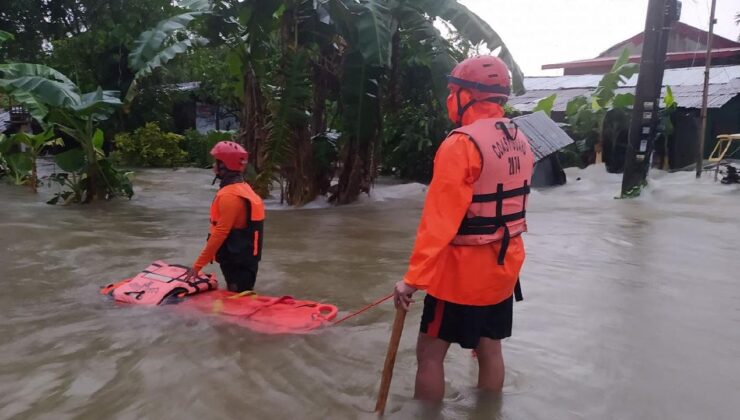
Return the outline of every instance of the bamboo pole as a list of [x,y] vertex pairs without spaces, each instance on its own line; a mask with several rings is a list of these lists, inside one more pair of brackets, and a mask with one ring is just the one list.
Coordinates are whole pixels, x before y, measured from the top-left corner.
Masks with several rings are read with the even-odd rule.
[[397,308],[392,330],[391,336],[387,352],[376,405],[375,412],[378,416],[383,416],[392,378],[397,352],[399,347],[400,339],[402,334],[407,311],[402,308]]

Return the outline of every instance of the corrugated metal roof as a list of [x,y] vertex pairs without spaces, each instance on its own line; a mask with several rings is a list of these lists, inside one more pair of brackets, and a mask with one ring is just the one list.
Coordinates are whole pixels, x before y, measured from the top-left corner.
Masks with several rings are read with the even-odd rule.
[[10,112],[0,112],[0,133],[1,133],[5,132],[10,124]]
[[[567,76],[553,76],[525,77],[524,83],[526,90],[548,90],[582,88],[596,88],[604,75],[569,75]],[[686,85],[703,85],[705,67],[690,67],[692,68],[670,69],[666,69],[663,78],[663,84],[668,85],[672,87]],[[710,70],[710,84],[726,84],[736,79],[740,79],[740,65],[722,66],[715,67]],[[621,86],[628,87],[636,87],[638,75],[635,75]]]
[[[571,75],[555,77],[527,77],[524,82],[527,92],[523,95],[510,98],[509,104],[519,110],[526,112],[530,111],[536,106],[538,101],[553,94],[557,95],[553,109],[555,111],[565,111],[568,101],[577,96],[589,96],[597,86],[603,75]],[[704,74],[704,67],[694,67],[682,69],[669,69],[665,71],[663,85],[671,87],[674,96],[679,106],[686,108],[701,108]],[[736,66],[725,66],[712,68],[710,72],[710,83],[708,91],[708,107],[713,108],[720,108],[735,97],[740,94],[740,65]],[[634,92],[637,81],[637,74],[616,91],[620,93]]]
[[513,118],[513,120],[522,131],[529,138],[531,147],[535,157],[536,162],[541,160],[553,153],[574,142],[557,124],[543,112],[539,111],[534,113]]

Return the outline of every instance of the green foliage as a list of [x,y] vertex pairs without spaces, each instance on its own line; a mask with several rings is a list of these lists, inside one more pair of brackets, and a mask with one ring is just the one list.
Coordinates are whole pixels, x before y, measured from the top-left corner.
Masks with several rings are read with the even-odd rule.
[[116,106],[121,104],[116,91],[104,91],[99,88],[95,91],[83,94],[77,86],[63,74],[50,67],[36,64],[18,63],[0,65],[0,91],[4,91],[29,109],[33,117],[39,121],[44,122],[50,107],[68,109],[83,118],[92,117],[96,120],[103,120],[112,114]]
[[[6,139],[0,139],[0,154],[4,154],[10,173],[14,178],[17,185],[26,184],[30,185],[33,191],[36,192],[38,183],[37,170],[37,161],[38,157],[44,148],[52,146],[59,146],[63,145],[63,141],[56,137],[52,129],[48,129],[45,131],[35,135],[29,133],[19,132]],[[16,152],[11,152],[15,145]]]
[[325,194],[328,190],[332,179],[336,170],[336,164],[339,158],[338,133],[332,132],[326,132],[313,137],[312,142],[313,150],[313,156],[316,166],[316,172],[317,179],[324,182],[320,187],[321,193]]
[[507,104],[504,105],[505,116],[508,118],[513,118],[518,116],[523,115],[523,113],[517,109],[507,103]]
[[[79,87],[63,74],[49,67],[40,65],[19,63],[0,65],[0,89],[16,98],[23,98],[25,105],[33,109],[34,115],[48,130],[39,137],[31,136],[20,140],[27,142],[36,153],[49,142],[51,130],[60,130],[79,144],[83,158],[76,161],[77,165],[68,167],[74,175],[71,179],[76,183],[71,190],[61,190],[49,203],[58,203],[62,198],[66,201],[89,202],[96,197],[109,198],[120,195],[131,197],[133,193],[130,181],[126,175],[115,170],[105,156],[102,150],[104,135],[98,124],[108,118],[121,103],[116,92],[98,90],[82,94]],[[25,159],[11,159],[16,166],[24,164]],[[60,185],[70,188],[68,178]],[[64,165],[71,163],[62,158]],[[32,155],[32,172],[35,166]],[[60,178],[54,175],[53,180]]]
[[[427,179],[436,142],[444,137],[445,118],[446,74],[475,48],[482,45],[499,53],[513,71],[515,91],[522,91],[522,75],[505,46],[492,27],[455,0],[391,0],[249,1],[214,2],[212,7],[200,0],[198,8],[189,4],[141,35],[128,56],[131,70],[138,73],[126,97],[130,98],[143,87],[143,80],[160,77],[168,70],[202,82],[198,97],[217,100],[228,107],[242,107],[240,140],[251,153],[261,193],[276,179],[284,181],[291,205],[311,200],[315,191],[323,191],[328,177],[339,171],[338,203],[349,203],[370,186],[378,168],[396,167],[405,176]],[[192,161],[200,165],[208,164],[202,138],[189,132],[184,143]],[[403,154],[414,150],[418,168],[404,168]],[[440,19],[453,34],[447,40],[433,24]],[[404,77],[400,84],[398,75],[416,73],[419,79]],[[192,48],[205,43],[204,38],[209,40],[209,50]],[[404,45],[399,55],[399,38]],[[165,69],[165,62],[176,57]]]
[[6,176],[10,178],[15,185],[22,185],[26,183],[29,178],[29,173],[31,170],[31,162],[26,153],[22,152],[18,143],[9,137],[0,133],[0,177]]
[[412,103],[406,103],[398,115],[389,117],[385,126],[383,173],[396,176],[402,179],[423,182],[431,182],[434,155],[441,141],[443,141],[450,122],[433,107],[426,105],[419,106]]
[[434,155],[438,146],[452,126],[447,117],[445,106],[447,90],[445,85],[441,94],[428,88],[438,78],[440,70],[449,73],[451,67],[446,70],[440,68],[441,63],[435,64],[435,57],[448,57],[453,63],[459,58],[464,57],[464,53],[450,44],[427,45],[419,42],[417,35],[404,33],[401,37],[400,84],[399,96],[403,98],[398,112],[386,112],[383,121],[382,165],[381,174],[394,175],[406,180],[429,182],[431,179]]
[[67,110],[54,110],[50,118],[59,129],[78,143],[80,147],[55,156],[55,162],[65,173],[61,174],[55,173],[50,178],[50,184],[58,184],[60,189],[48,203],[53,205],[61,202],[65,204],[74,203],[88,203],[97,198],[109,199],[120,196],[131,198],[133,194],[133,189],[130,178],[130,174],[121,172],[115,169],[103,152],[104,132],[96,126],[95,113],[84,118]]
[[187,9],[193,7],[190,11],[171,16],[161,21],[153,28],[142,33],[128,57],[130,66],[136,73],[127,93],[125,100],[129,103],[138,93],[139,81],[177,56],[189,51],[194,47],[203,46],[209,43],[209,39],[184,33],[189,24],[198,17],[211,13],[209,2],[199,1],[189,1],[180,5]]
[[627,191],[621,194],[617,199],[624,199],[635,198],[640,196],[642,191],[648,184],[646,180],[642,180],[639,184],[631,188]]
[[14,39],[14,35],[8,32],[0,30],[0,43]]
[[557,96],[557,94],[553,94],[549,96],[540,100],[537,105],[532,111],[533,112],[543,111],[546,115],[550,116]]
[[268,98],[270,114],[267,125],[268,138],[265,147],[262,169],[256,180],[257,188],[261,191],[267,191],[272,182],[279,180],[281,168],[294,157],[296,132],[307,125],[309,117],[309,105],[312,92],[311,85],[307,69],[308,57],[306,51],[288,52],[282,59],[280,69],[276,74],[275,85],[271,90]]
[[494,51],[500,48],[499,56],[507,65],[513,74],[513,91],[518,94],[524,93],[523,78],[523,73],[513,58],[508,48],[503,42],[500,36],[493,30],[489,24],[466,7],[455,0],[413,0],[408,2],[431,17],[437,17],[449,22],[456,31],[464,38],[473,44],[485,43],[489,50]]
[[187,159],[189,163],[199,167],[204,168],[212,166],[215,162],[209,152],[218,141],[228,141],[233,140],[234,134],[229,132],[212,131],[204,135],[193,129],[184,132],[182,146],[185,150],[187,154]]
[[184,136],[173,133],[163,132],[156,123],[149,123],[131,133],[119,134],[115,136],[116,156],[120,164],[137,167],[174,167],[182,165],[186,160],[188,153],[180,148]]
[[621,83],[625,82],[639,71],[639,65],[635,63],[629,63],[629,50],[625,48],[613,65],[610,71],[604,75],[600,81],[596,90],[591,97],[592,108],[596,111],[618,104],[624,107],[631,105],[634,101],[634,95],[631,101],[624,95],[618,99],[615,98],[617,95],[615,91]]
[[383,67],[390,67],[391,12],[386,1],[368,1],[363,3],[358,3],[359,6],[354,8],[357,14],[356,20],[357,38],[357,48],[362,55],[364,62],[368,65]]
[[[131,198],[134,194],[129,172],[123,173],[113,168],[110,161],[106,159],[99,159],[93,164],[89,165],[85,163],[78,169],[68,172],[54,173],[49,176],[49,185],[58,185],[59,191],[46,203],[51,205],[90,202],[94,196],[93,192],[102,188],[97,184],[102,180],[105,184],[102,197],[107,200],[117,196],[124,196]],[[56,155],[57,164],[62,167],[58,159],[60,155]],[[77,156],[85,156],[82,152]],[[66,160],[67,157],[61,159]]]
[[658,155],[662,155],[663,161],[663,168],[667,170],[670,166],[668,159],[669,153],[670,143],[674,133],[674,127],[672,117],[678,107],[678,104],[673,94],[670,86],[666,86],[666,92],[663,99],[663,108],[659,111],[658,134],[655,145],[658,150],[662,145],[662,149]]
[[9,137],[0,135],[0,165],[4,168],[2,172],[11,177],[16,185],[29,185],[34,192],[37,190],[38,181],[36,169],[36,163],[39,155],[45,147],[59,145],[63,144],[62,140],[56,137],[51,129],[35,135],[28,133],[20,132],[16,133]]
[[[218,47],[194,49],[191,53],[173,60],[171,71],[179,75],[183,80],[200,82],[198,89],[194,93],[200,101],[218,104],[231,109],[238,109],[241,104],[241,99],[243,95],[242,66],[241,56],[237,50],[230,50],[227,46],[223,45]],[[138,95],[137,100],[149,95],[151,89],[146,87],[146,83],[142,83],[147,95]]]
[[[582,158],[578,166],[589,163],[596,157],[596,150],[600,150],[605,146],[610,146],[610,150],[605,150],[604,157],[610,156],[614,153],[621,153],[617,146],[617,140],[620,131],[626,129],[625,123],[619,123],[634,103],[634,95],[630,93],[624,94],[617,94],[616,89],[639,71],[638,64],[629,63],[629,52],[626,48],[615,62],[610,72],[603,76],[593,94],[588,98],[580,96],[571,99],[566,106],[566,118],[569,125],[569,132],[576,142],[574,147],[569,148],[563,157],[565,162],[572,162],[576,154]],[[607,169],[616,170],[620,169],[619,165],[613,165],[607,160]],[[611,134],[611,143],[605,143],[605,134]],[[621,162],[621,158],[617,158],[615,162]],[[611,124],[607,121],[611,116]]]

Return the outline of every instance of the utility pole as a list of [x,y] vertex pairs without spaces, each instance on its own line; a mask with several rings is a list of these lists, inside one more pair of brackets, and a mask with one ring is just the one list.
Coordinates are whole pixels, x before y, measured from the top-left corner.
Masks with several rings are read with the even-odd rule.
[[696,177],[698,180],[701,176],[704,160],[704,147],[707,127],[708,89],[710,75],[711,61],[711,55],[714,25],[716,22],[715,16],[716,6],[716,0],[712,0],[709,24],[709,32],[707,40],[707,44],[706,65],[704,75],[703,95],[702,99],[701,120],[701,130],[699,134],[699,139],[697,160],[696,169]]
[[638,196],[645,182],[650,165],[650,157],[652,153],[659,120],[660,100],[667,48],[671,26],[674,22],[679,20],[681,9],[681,2],[677,0],[649,0],[644,35],[643,47],[634,105],[632,113],[622,186],[622,197]]

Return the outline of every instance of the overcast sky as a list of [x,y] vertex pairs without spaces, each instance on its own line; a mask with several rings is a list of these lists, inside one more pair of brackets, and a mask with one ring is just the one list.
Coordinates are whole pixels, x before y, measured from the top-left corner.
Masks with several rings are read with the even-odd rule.
[[[562,75],[562,70],[541,70],[542,65],[595,57],[609,47],[644,31],[648,0],[458,0],[488,22],[499,34],[510,49],[526,75]],[[740,0],[717,0],[715,34],[737,41],[740,28],[734,21],[735,14],[740,11]],[[683,0],[682,22],[708,31],[711,0]]]

